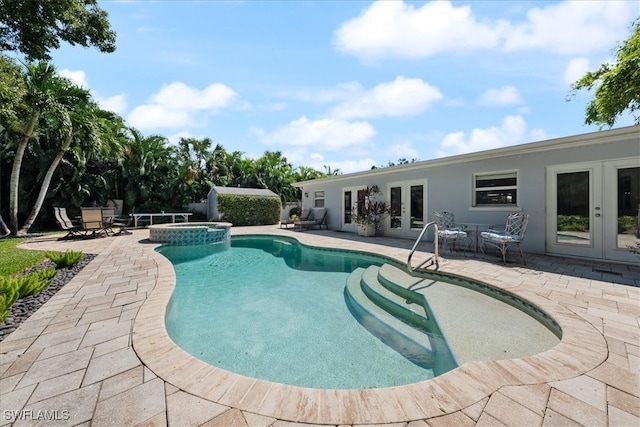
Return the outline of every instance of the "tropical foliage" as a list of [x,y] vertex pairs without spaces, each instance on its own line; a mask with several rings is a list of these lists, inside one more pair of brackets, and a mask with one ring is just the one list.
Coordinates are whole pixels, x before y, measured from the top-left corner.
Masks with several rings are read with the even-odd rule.
[[115,45],[116,33],[110,29],[106,12],[97,6],[97,0],[66,0],[44,1],[22,0],[0,0],[0,50],[7,51],[21,52],[30,60],[50,60],[49,52],[53,49],[57,49],[62,41],[85,47],[93,46],[98,48],[101,52],[115,52]]
[[21,66],[9,58],[0,56],[0,98],[11,108],[0,109],[0,198],[10,203],[0,203],[0,218],[8,218],[12,234],[23,235],[35,225],[37,229],[55,228],[51,207],[55,205],[65,206],[71,215],[78,214],[81,206],[102,205],[113,199],[123,199],[125,212],[152,210],[185,209],[189,203],[205,201],[212,186],[267,188],[279,195],[282,203],[301,200],[300,190],[292,186],[294,182],[322,177],[328,174],[306,167],[294,168],[279,151],[267,151],[258,159],[247,158],[239,151],[227,152],[222,145],[213,143],[209,138],[182,138],[174,144],[162,135],[144,135],[139,131],[126,125],[125,120],[114,113],[100,109],[90,93],[57,74],[54,65],[44,62]]
[[615,52],[616,60],[612,63],[603,63],[597,71],[588,72],[572,85],[572,94],[584,89],[589,90],[594,89],[594,97],[587,105],[585,117],[585,123],[611,127],[622,113],[627,110],[634,114],[636,124],[640,124],[640,116],[636,113],[640,108],[640,18],[633,24],[632,33],[629,38],[618,46]]
[[378,185],[372,185],[358,191],[358,199],[356,208],[352,213],[352,217],[355,223],[359,225],[373,225],[378,229],[380,222],[390,214],[390,208],[386,202],[377,199],[383,195]]

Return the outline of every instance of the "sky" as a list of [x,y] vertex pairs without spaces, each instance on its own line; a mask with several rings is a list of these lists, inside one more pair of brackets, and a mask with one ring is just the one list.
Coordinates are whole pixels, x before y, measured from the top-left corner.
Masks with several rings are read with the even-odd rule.
[[[570,85],[585,73],[615,59],[615,48],[631,35],[631,24],[640,14],[640,1],[606,1],[362,1],[358,0],[132,1],[99,1],[97,5],[107,12],[112,29],[117,33],[116,51],[110,54],[66,44],[52,53],[52,61],[59,73],[88,89],[103,108],[116,112],[145,136],[161,134],[174,143],[183,138],[209,138],[228,152],[241,151],[246,157],[257,158],[267,151],[280,151],[294,167],[305,166],[322,171],[357,172],[405,159],[424,160],[598,131],[598,125],[584,125],[585,107],[593,95],[585,91],[572,95]],[[613,127],[633,125],[633,117],[624,114]]]

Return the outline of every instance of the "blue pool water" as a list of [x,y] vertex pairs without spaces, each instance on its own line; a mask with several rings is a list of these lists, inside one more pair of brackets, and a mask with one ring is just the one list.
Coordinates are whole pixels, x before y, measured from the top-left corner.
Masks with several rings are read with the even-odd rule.
[[[181,348],[205,362],[239,374],[271,381],[313,388],[365,388],[401,385],[432,378],[435,372],[415,355],[399,353],[359,323],[345,301],[344,287],[349,273],[356,268],[383,264],[384,259],[364,254],[308,248],[291,241],[266,237],[234,238],[229,249],[221,246],[163,246],[158,250],[173,263],[178,282],[167,311],[166,324],[169,335]],[[402,344],[395,343],[394,348],[403,348]]]

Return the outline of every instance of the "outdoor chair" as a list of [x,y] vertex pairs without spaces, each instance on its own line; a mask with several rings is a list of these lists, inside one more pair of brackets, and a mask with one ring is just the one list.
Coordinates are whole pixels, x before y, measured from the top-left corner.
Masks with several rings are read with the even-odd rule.
[[507,218],[506,223],[504,227],[493,227],[486,231],[479,233],[482,240],[481,247],[484,254],[486,246],[491,246],[497,248],[500,252],[502,256],[503,264],[506,264],[506,253],[509,247],[513,245],[517,246],[520,252],[523,264],[526,263],[521,246],[527,228],[529,215],[522,212],[511,213]]
[[443,247],[449,246],[451,252],[455,251],[458,241],[463,241],[469,244],[469,240],[466,231],[455,223],[455,217],[453,213],[444,211],[445,212],[433,212],[432,216],[438,227],[438,240],[442,242]]
[[[125,222],[117,218],[115,214],[115,207],[104,207],[101,209],[104,228],[107,234],[111,233],[113,235],[128,234],[132,233],[125,228],[129,226],[132,219],[129,217]],[[114,227],[120,228],[118,232],[114,232]]]
[[102,212],[102,208],[84,207],[81,210],[82,225],[82,229],[86,237],[100,237],[104,233],[106,233],[106,231],[103,220]]
[[327,211],[325,208],[320,208],[307,211],[303,211],[303,216],[306,212],[306,218],[305,220],[301,214],[301,219],[294,222],[294,230],[312,229],[314,227],[322,228],[323,225],[328,228],[326,223],[326,219]]
[[80,230],[79,226],[72,223],[68,218],[66,212],[66,208],[54,207],[54,215],[57,223],[62,230],[67,231],[66,235],[60,238],[60,240],[69,239],[81,236]]

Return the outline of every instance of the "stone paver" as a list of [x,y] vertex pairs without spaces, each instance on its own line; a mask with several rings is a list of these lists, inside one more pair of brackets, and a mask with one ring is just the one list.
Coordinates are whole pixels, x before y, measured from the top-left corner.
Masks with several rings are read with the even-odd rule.
[[[616,426],[640,426],[640,271],[639,267],[529,255],[526,266],[513,262],[504,266],[498,258],[445,253],[439,270],[473,278],[528,299],[554,317],[564,330],[561,343],[547,352],[522,359],[486,362],[471,362],[430,381],[386,389],[358,390],[312,390],[244,378],[200,362],[172,344],[163,326],[164,310],[175,280],[171,266],[147,241],[148,230],[136,230],[130,235],[83,241],[58,241],[50,236],[27,241],[25,248],[61,250],[72,249],[97,254],[96,258],[54,297],[0,345],[0,425],[185,426],[241,426],[368,425],[415,427],[448,425],[509,426],[605,425]],[[405,261],[412,241],[382,237],[363,239],[351,234],[326,231],[295,232],[275,226],[232,228],[233,234],[275,234],[296,237],[304,244],[368,251]]]

